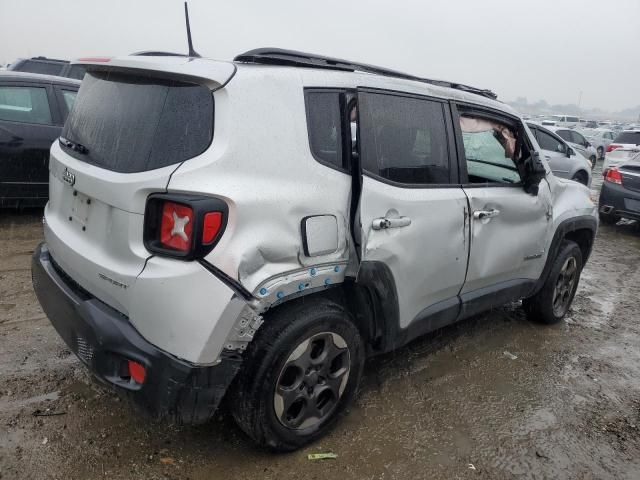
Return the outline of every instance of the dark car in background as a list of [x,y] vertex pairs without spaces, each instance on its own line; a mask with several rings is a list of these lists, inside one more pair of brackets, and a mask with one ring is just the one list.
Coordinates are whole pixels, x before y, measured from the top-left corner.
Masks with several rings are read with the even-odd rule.
[[48,167],[50,146],[60,135],[64,123],[72,106],[81,82],[77,80],[60,77],[3,70],[0,74],[0,207],[20,207],[43,206],[48,200]]
[[7,70],[58,76],[81,80],[83,79],[86,69],[84,65],[71,64],[68,60],[53,59],[40,56],[27,59],[18,59],[9,66]]
[[615,223],[622,218],[633,220],[640,220],[640,153],[637,153],[633,158],[618,166],[611,167],[606,169],[599,200],[599,216],[602,223],[607,224],[611,224]]

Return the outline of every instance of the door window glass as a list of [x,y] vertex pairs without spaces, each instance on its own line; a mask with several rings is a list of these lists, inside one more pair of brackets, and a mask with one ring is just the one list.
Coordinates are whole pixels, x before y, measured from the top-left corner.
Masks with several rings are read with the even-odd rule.
[[77,91],[62,90],[63,98],[65,102],[66,108],[67,106],[67,111],[71,111],[77,95]]
[[512,129],[500,123],[470,116],[461,116],[460,119],[469,183],[502,183],[511,184],[520,182],[521,178],[514,161],[516,144],[515,134]]
[[376,176],[398,183],[418,185],[450,183],[449,156],[444,109],[441,103],[419,98],[366,92],[359,95],[360,127],[360,150],[363,170]]
[[50,62],[42,61],[38,61],[26,60],[17,70],[21,71],[41,74],[56,75],[56,76],[60,74],[64,66],[64,63]]
[[570,132],[571,137],[570,141],[576,144],[583,145],[583,147],[586,143],[586,141],[583,136],[580,133],[573,131]]
[[551,151],[565,153],[566,149],[566,145],[558,139],[548,133],[538,129],[538,134],[537,136],[539,145],[543,149]]
[[50,109],[46,89],[41,87],[0,86],[0,120],[41,124],[51,124],[52,122]]
[[571,132],[568,130],[557,130],[556,133],[559,136],[566,141],[572,142],[571,141]]

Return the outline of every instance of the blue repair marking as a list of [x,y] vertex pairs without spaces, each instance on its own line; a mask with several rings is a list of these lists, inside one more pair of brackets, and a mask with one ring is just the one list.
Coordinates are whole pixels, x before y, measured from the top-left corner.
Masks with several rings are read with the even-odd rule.
[[336,266],[335,265],[334,270],[336,273],[340,271],[340,267],[339,266]]
[[313,276],[317,275],[316,274],[316,270],[315,268],[311,268],[310,273]]
[[325,285],[327,285],[331,284],[331,280],[330,278],[326,278],[324,282]]
[[300,283],[298,286],[299,291],[300,290],[303,290],[305,287],[304,283]]
[[268,291],[267,289],[263,287],[263,288],[260,289],[259,293],[264,296],[265,295],[269,292]]
[[276,295],[278,299],[280,299],[284,297],[284,293],[281,291],[277,292],[277,295]]

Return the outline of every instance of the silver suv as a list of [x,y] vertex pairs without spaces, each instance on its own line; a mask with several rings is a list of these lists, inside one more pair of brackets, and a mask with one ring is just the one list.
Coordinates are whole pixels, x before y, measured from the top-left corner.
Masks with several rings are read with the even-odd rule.
[[381,68],[286,50],[260,49],[241,54],[232,63],[179,56],[133,56],[84,62],[88,71],[60,139],[50,149],[50,200],[45,210],[45,240],[32,257],[34,287],[42,307],[63,339],[99,380],[124,393],[153,414],[187,423],[207,422],[225,396],[239,427],[258,443],[276,450],[292,450],[320,437],[354,400],[366,357],[399,348],[416,337],[507,302],[521,300],[529,318],[545,323],[560,322],[569,308],[597,229],[596,210],[585,186],[553,177],[536,141],[519,116],[490,92],[459,84],[429,80]]

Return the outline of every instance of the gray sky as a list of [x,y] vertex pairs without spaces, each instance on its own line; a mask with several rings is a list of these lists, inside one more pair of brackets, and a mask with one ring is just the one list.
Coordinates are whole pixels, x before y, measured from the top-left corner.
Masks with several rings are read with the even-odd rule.
[[[442,2],[411,0],[235,0],[231,1],[189,0],[191,23],[195,49],[203,56],[225,59],[252,48],[270,46],[302,50],[376,64],[424,76],[461,82],[494,90],[502,99],[511,100],[522,95],[532,102],[543,98],[550,103],[576,103],[582,90],[582,107],[613,111],[640,105],[640,0],[538,0],[531,2],[512,0],[449,0]],[[18,57],[41,55],[64,58],[92,55],[120,55],[141,50],[186,51],[182,0],[0,0],[0,62],[5,64]]]

